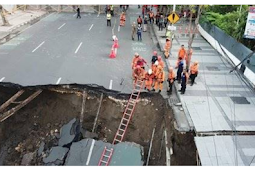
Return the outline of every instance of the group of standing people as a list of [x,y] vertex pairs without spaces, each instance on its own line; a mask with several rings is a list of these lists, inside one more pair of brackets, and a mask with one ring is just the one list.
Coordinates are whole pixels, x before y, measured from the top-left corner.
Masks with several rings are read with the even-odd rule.
[[[137,80],[144,80],[145,82],[145,89],[149,91],[158,91],[159,93],[162,91],[163,87],[163,83],[165,80],[165,73],[163,69],[164,67],[164,62],[161,57],[162,56],[158,56],[156,51],[154,51],[153,54],[150,65],[144,60],[142,56],[141,56],[137,53],[135,53],[135,55],[133,58],[131,66],[133,74],[132,73],[134,83],[136,83]],[[148,68],[149,67],[148,71],[145,71],[145,66],[146,64]]]

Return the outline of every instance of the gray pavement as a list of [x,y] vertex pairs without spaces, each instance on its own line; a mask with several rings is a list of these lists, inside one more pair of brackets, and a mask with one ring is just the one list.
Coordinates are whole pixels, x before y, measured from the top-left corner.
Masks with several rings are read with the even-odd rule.
[[[152,54],[152,42],[148,33],[143,33],[143,42],[131,41],[131,24],[138,16],[139,12],[136,6],[130,6],[127,15],[126,26],[118,28],[119,22],[119,16],[112,17],[112,27],[106,27],[106,19],[104,14],[90,13],[82,13],[82,19],[75,19],[75,13],[55,13],[51,14],[29,28],[8,42],[0,46],[1,53],[0,62],[0,79],[3,82],[9,82],[19,84],[25,86],[56,84],[68,84],[72,83],[83,84],[96,84],[104,86],[106,88],[110,88],[110,83],[112,80],[112,89],[130,94],[132,88],[131,83],[131,63],[134,53],[137,52],[149,62]],[[113,31],[118,36],[120,48],[119,48],[115,59],[109,59],[110,50],[112,45],[112,29],[116,18],[116,24]],[[123,78],[125,80],[121,86],[120,84]]]
[[[197,132],[224,131],[231,131],[235,129],[238,131],[255,131],[255,99],[254,90],[251,90],[249,87],[237,73],[229,74],[229,70],[233,67],[219,54],[198,34],[194,40],[193,45],[193,51],[192,62],[199,61],[199,74],[196,80],[196,84],[192,86],[188,85],[187,88],[186,93],[183,95],[178,94],[185,112],[188,120],[194,125]],[[181,44],[184,44],[187,48],[188,38],[185,34],[177,34],[177,40],[179,41],[173,40],[172,55],[167,61],[168,66],[175,66],[177,58],[177,54]],[[155,31],[162,50],[164,46],[165,40],[162,36],[164,32],[159,32],[155,27]],[[180,89],[180,85],[176,83],[175,85],[177,89]],[[184,26],[177,23],[177,31],[179,26]]]

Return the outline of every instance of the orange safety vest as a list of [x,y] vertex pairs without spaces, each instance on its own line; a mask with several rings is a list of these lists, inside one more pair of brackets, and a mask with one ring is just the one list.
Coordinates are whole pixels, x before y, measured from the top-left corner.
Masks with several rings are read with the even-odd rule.
[[154,77],[154,75],[153,72],[150,76],[147,71],[145,75],[145,80],[153,81],[152,80]]
[[193,74],[197,74],[198,72],[198,63],[197,65],[193,64],[190,68],[190,73]]
[[139,57],[134,57],[132,61],[132,70],[135,66],[136,68],[137,62],[139,59]]
[[157,70],[157,66],[154,64],[152,64],[151,68],[154,75],[156,75]]
[[152,12],[150,12],[150,18],[154,17],[154,13]]
[[179,50],[178,57],[180,57],[181,59],[185,59],[184,58],[186,54],[186,53],[185,49],[180,48],[182,49]]
[[159,81],[161,81],[159,82],[164,81],[165,77],[164,71],[163,70],[160,72],[158,72],[156,77],[158,82]]
[[161,59],[161,61],[158,60],[159,64],[163,69],[164,67],[164,63]]

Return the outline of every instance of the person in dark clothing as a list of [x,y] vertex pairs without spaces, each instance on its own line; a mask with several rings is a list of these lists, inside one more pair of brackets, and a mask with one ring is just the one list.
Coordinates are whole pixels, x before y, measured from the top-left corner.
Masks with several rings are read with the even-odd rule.
[[158,11],[155,17],[156,19],[156,25],[159,26],[159,23],[160,15]]
[[139,24],[137,28],[137,31],[138,41],[140,41],[138,40],[142,41],[142,28],[140,24]]
[[184,68],[181,78],[182,82],[181,83],[181,90],[178,90],[182,93],[180,94],[184,94],[186,90],[186,86],[188,81],[188,75],[185,69]]
[[151,61],[153,65],[158,59],[157,55],[157,51],[154,51],[153,53],[152,60]]
[[164,19],[164,26],[166,29],[168,21],[167,14]]
[[80,8],[78,6],[77,11],[77,18],[81,18],[80,13]]
[[158,23],[159,31],[162,31],[163,29],[164,20],[163,15],[161,15],[159,20]]
[[177,75],[177,79],[179,84],[181,83],[181,75],[183,71],[183,61],[180,61],[178,65]]

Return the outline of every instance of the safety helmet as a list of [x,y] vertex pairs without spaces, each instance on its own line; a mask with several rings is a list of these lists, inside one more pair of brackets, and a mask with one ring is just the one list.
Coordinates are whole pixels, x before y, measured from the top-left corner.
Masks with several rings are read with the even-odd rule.
[[169,71],[173,71],[173,67],[171,67],[170,66]]
[[163,70],[163,67],[160,65],[159,64],[157,68],[160,70],[158,71],[161,71]]
[[152,73],[152,69],[149,69],[148,72],[149,75],[153,74]]
[[136,51],[135,56],[138,57],[139,57],[139,55]]
[[153,54],[155,57],[157,55],[157,51],[154,51]]
[[142,66],[138,65],[137,64],[136,69],[140,69],[141,67]]
[[117,35],[114,35],[112,37],[114,41],[117,37],[115,36]]
[[159,63],[158,62],[157,60],[154,64],[155,64],[157,67]]
[[198,63],[198,61],[196,61],[193,63],[197,65]]
[[163,58],[160,56],[158,56],[158,60],[161,60]]

